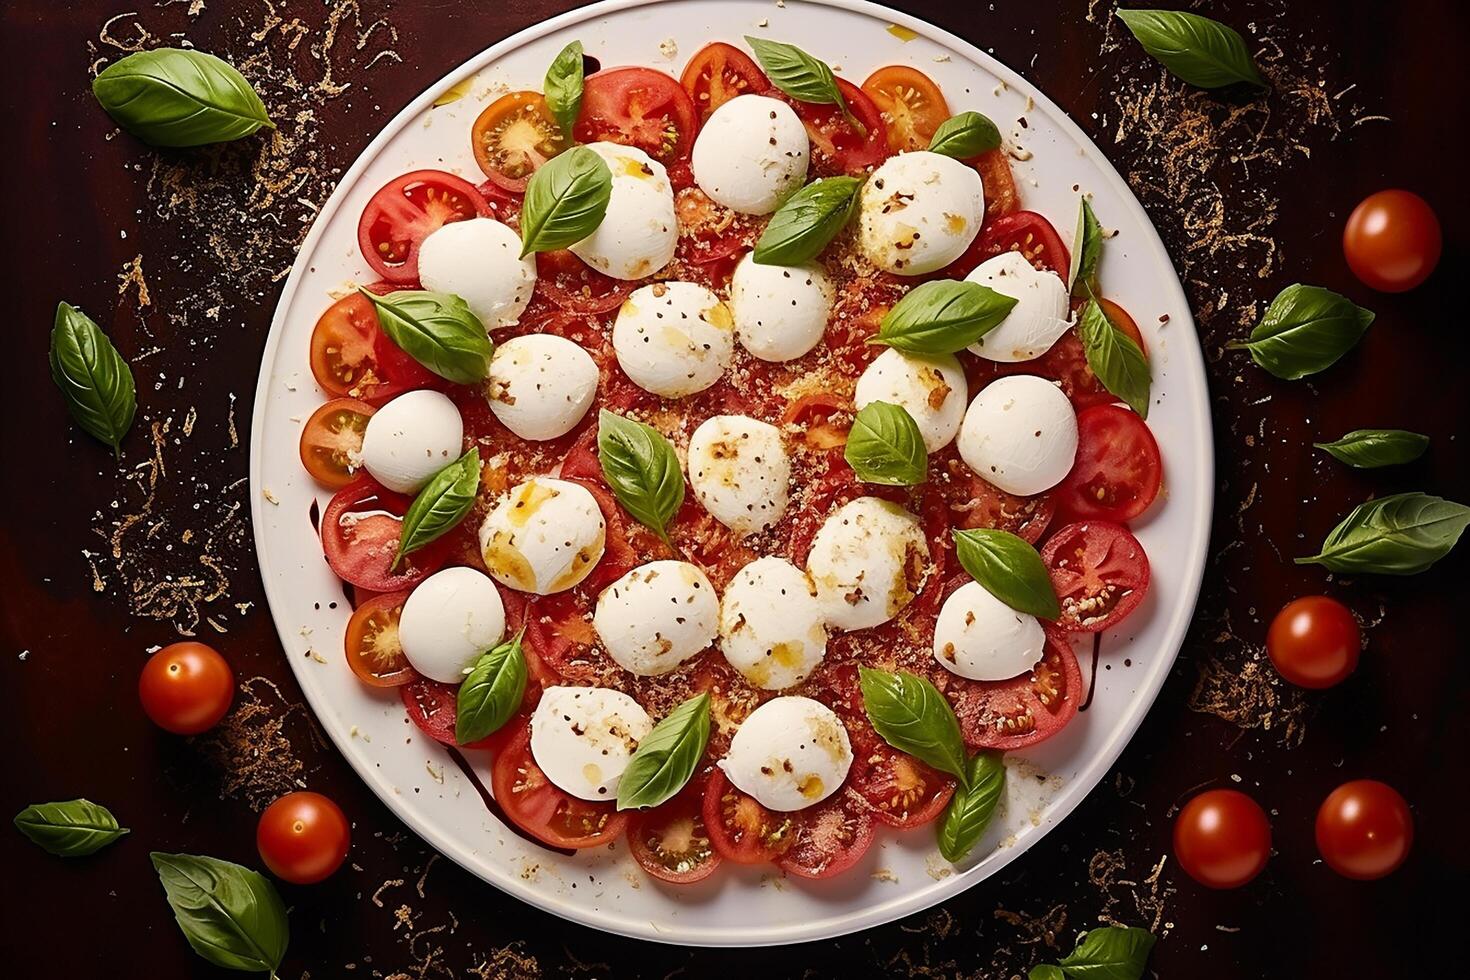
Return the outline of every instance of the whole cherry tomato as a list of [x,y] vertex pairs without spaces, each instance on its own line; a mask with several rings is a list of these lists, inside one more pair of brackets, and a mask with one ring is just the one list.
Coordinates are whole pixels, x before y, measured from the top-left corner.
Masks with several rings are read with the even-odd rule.
[[1175,822],[1173,835],[1176,858],[1187,873],[1201,884],[1214,889],[1228,889],[1243,886],[1255,878],[1266,865],[1271,849],[1271,830],[1266,814],[1252,798],[1238,790],[1218,789],[1204,792],[1191,799],[1181,810]]
[[350,832],[348,820],[338,805],[327,797],[314,792],[297,791],[278,798],[262,812],[257,829],[257,848],[264,863],[278,877],[294,884],[312,884],[328,878],[341,866],[349,850]]
[[1340,602],[1325,596],[1306,596],[1288,603],[1273,620],[1267,634],[1267,651],[1278,672],[1289,682],[1305,688],[1320,689],[1334,686],[1348,677],[1356,668],[1362,644],[1362,633],[1350,610]]
[[1389,189],[1370,195],[1353,210],[1344,229],[1343,244],[1346,259],[1354,274],[1366,285],[1383,292],[1399,292],[1409,290],[1424,282],[1435,269],[1442,251],[1442,232],[1434,209],[1421,197],[1407,190]]
[[156,725],[175,734],[186,735],[199,734],[215,726],[226,714],[232,702],[235,684],[230,666],[219,653],[205,644],[194,642],[179,642],[160,649],[146,662],[139,678],[138,693],[144,711]]
[[1414,833],[1413,818],[1406,800],[1395,789],[1380,781],[1363,779],[1344,783],[1326,797],[1317,814],[1315,832],[1317,846],[1325,862],[1339,874],[1352,879],[1369,880],[1387,876],[1402,864],[1411,850]]

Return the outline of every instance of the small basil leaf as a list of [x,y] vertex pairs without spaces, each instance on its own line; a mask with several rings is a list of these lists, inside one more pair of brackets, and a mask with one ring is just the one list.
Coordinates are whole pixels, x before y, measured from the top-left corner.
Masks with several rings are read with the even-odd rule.
[[1148,930],[1132,927],[1106,926],[1091,930],[1080,940],[1073,952],[1059,962],[1060,969],[1070,980],[1139,980],[1143,975],[1149,954],[1156,940]]
[[84,799],[70,801],[36,804],[27,807],[14,818],[15,825],[20,832],[50,854],[63,857],[78,857],[92,854],[130,832],[125,828],[121,828],[113,815],[107,808]]
[[967,857],[988,828],[1004,791],[1006,774],[1000,753],[985,751],[971,758],[968,764],[968,780],[957,788],[940,821],[937,834],[940,853],[948,862],[958,863]]
[[1150,363],[1136,342],[1110,321],[1094,298],[1090,298],[1084,308],[1077,327],[1088,365],[1107,391],[1127,404],[1145,420],[1148,415],[1151,380]]
[[935,280],[920,284],[909,292],[884,316],[874,342],[912,353],[927,354],[952,354],[967,348],[1004,321],[1018,301],[979,283],[950,280]]
[[950,705],[929,680],[907,672],[890,673],[860,666],[860,684],[867,716],[877,732],[890,746],[914,756],[934,768],[956,777],[962,785],[968,785],[969,772],[957,720]]
[[994,122],[979,112],[966,111],[946,119],[936,130],[928,148],[932,152],[964,160],[998,148],[1001,144],[1001,135]]
[[528,678],[528,669],[522,647],[523,629],[511,639],[482,654],[458,688],[455,733],[456,744],[465,745],[483,739],[505,725],[520,709]]
[[705,692],[680,704],[656,725],[638,745],[618,783],[616,809],[657,807],[674,796],[688,783],[703,757],[710,733],[710,696]]
[[97,75],[92,84],[94,95],[113,120],[125,130],[153,146],[186,147],[236,140],[263,128],[275,128],[262,101],[244,77],[231,65],[214,56],[192,49],[162,48],[134,53],[113,63]]
[[1087,197],[1083,196],[1081,200],[1068,277],[1068,282],[1074,297],[1087,297],[1097,289],[1097,278],[1103,238],[1102,229]]
[[859,479],[869,483],[896,486],[913,486],[923,483],[927,477],[927,452],[917,423],[903,407],[886,402],[876,401],[868,404],[856,414],[844,451],[844,457]]
[[359,291],[373,303],[380,325],[391,341],[430,371],[450,381],[461,384],[472,384],[486,379],[493,347],[485,327],[461,298],[453,294],[416,290],[406,290],[379,296],[359,286]]
[[1149,54],[1160,62],[1175,76],[1192,85],[1204,88],[1216,88],[1243,81],[1262,88],[1269,87],[1256,66],[1241,35],[1233,29],[1207,17],[1179,11],[1161,10],[1119,9],[1116,14]]
[[573,129],[579,115],[583,97],[584,81],[583,45],[579,39],[568,43],[554,59],[546,74],[543,87],[544,96],[547,106],[568,142],[573,141]]
[[799,101],[837,106],[850,124],[861,135],[866,135],[866,127],[852,114],[829,66],[793,45],[750,36],[744,37],[755,53],[758,61],[774,86],[784,93]]
[[1059,603],[1048,572],[1039,554],[1033,546],[1015,534],[999,529],[976,528],[954,531],[958,560],[967,573],[989,592],[1012,609],[1048,620],[1056,620],[1060,614]]
[[1065,975],[1061,968],[1052,964],[1038,964],[1030,969],[1028,973],[1028,980],[1065,980]]
[[228,969],[275,973],[284,958],[289,939],[289,926],[286,909],[274,886],[259,873],[234,863],[206,856],[154,852],[150,855],[178,924],[193,949],[205,960]]
[[667,543],[667,526],[685,498],[684,479],[676,452],[667,439],[651,426],[615,414],[604,409],[599,414],[598,453],[604,476],[619,502],[633,517],[653,530]]
[[1296,559],[1296,564],[1319,564],[1334,572],[1409,575],[1423,572],[1453,549],[1470,520],[1470,507],[1423,493],[1409,492],[1372,500],[1358,506],[1328,534],[1318,555]]
[[418,493],[402,519],[399,547],[392,566],[395,571],[404,557],[436,540],[459,525],[472,508],[478,491],[481,472],[479,452],[475,446],[459,459],[440,470]]
[[133,375],[128,365],[99,326],[85,314],[62,301],[58,306],[51,337],[49,360],[53,380],[60,390],[72,417],[84,431],[113,448],[116,456],[120,456],[120,442],[130,428],[136,412],[136,393]]
[[1295,284],[1285,288],[1272,301],[1259,324],[1254,328],[1248,341],[1231,343],[1229,347],[1247,350],[1258,365],[1277,377],[1287,380],[1294,380],[1325,370],[1357,344],[1375,318],[1372,312],[1357,306],[1343,296],[1321,287]]
[[536,170],[527,185],[521,218],[522,258],[529,254],[567,248],[592,234],[604,219],[611,196],[612,178],[608,165],[596,152],[584,146],[578,146],[556,156]]
[[1312,444],[1317,448],[1325,450],[1340,461],[1356,468],[1369,469],[1412,462],[1422,456],[1428,448],[1430,441],[1428,436],[1404,430],[1392,429],[1362,429],[1349,432],[1333,442]]
[[791,195],[773,215],[755,246],[753,260],[760,264],[786,266],[802,264],[817,256],[848,223],[858,204],[858,193],[863,181],[853,177],[837,176],[816,180]]

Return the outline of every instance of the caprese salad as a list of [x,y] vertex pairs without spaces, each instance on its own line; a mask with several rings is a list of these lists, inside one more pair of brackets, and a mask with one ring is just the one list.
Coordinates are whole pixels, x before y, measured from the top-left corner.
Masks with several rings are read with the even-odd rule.
[[318,521],[325,559],[354,597],[345,661],[366,685],[398,687],[410,719],[441,744],[492,753],[492,795],[517,831],[554,848],[590,848],[623,838],[639,865],[664,882],[697,882],[723,862],[775,864],[796,877],[827,878],[857,864],[881,825],[908,829],[938,820],[941,853],[958,861],[976,844],[994,806],[999,754],[1051,739],[1073,719],[1086,692],[1068,635],[1109,630],[1137,609],[1149,586],[1149,560],[1126,525],[1153,505],[1161,486],[1161,455],[1146,423],[1150,375],[1142,335],[1124,310],[1100,296],[1096,270],[1105,235],[1083,196],[1070,247],[1044,215],[1025,210],[998,127],[977,111],[955,112],[933,80],[910,66],[887,66],[854,86],[807,52],[772,40],[748,39],[752,51],[717,41],[698,51],[678,79],[648,67],[599,68],[574,41],[552,63],[541,91],[510,91],[485,107],[468,137],[483,183],[437,169],[414,170],[379,189],[360,217],[358,244],[377,279],[334,301],[311,335],[310,368],[329,400],[304,424],[300,459],[331,496]]

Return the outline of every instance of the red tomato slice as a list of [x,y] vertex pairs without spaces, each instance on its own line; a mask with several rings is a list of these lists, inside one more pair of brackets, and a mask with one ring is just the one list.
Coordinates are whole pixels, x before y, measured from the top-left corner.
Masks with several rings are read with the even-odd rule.
[[793,839],[776,864],[788,873],[808,879],[824,879],[836,876],[852,867],[866,854],[874,839],[874,823],[868,807],[856,794],[840,791],[818,805],[801,811]]
[[682,506],[670,523],[669,534],[674,546],[686,560],[700,567],[710,579],[715,588],[722,591],[739,570],[759,556],[744,544],[739,536],[715,519],[688,493]]
[[[377,407],[405,391],[437,385],[435,376],[390,341],[382,331],[373,304],[365,297],[355,292],[337,301],[322,314],[314,327],[310,344],[310,364],[313,375],[319,386],[331,396],[356,398]],[[377,293],[391,292],[396,288],[392,284],[382,283],[367,287]]]
[[1063,611],[1056,625],[1069,632],[1101,632],[1116,626],[1139,605],[1147,592],[1150,579],[1150,566],[1143,548],[1124,526],[1104,521],[1088,521],[1066,525],[1053,535],[1041,551]]
[[566,149],[569,144],[547,106],[544,96],[539,92],[522,91],[505,94],[487,107],[476,120],[472,128],[472,150],[481,169],[494,184],[514,194],[523,193],[532,174],[548,160]]
[[943,460],[951,478],[945,490],[953,525],[960,529],[987,528],[1010,531],[1033,545],[1042,537],[1052,520],[1055,510],[1051,492],[1028,497],[1007,493],[976,474],[959,459],[951,456]]
[[1001,218],[1018,211],[1020,207],[1020,198],[1009,161],[1004,149],[998,148],[982,154],[969,162],[981,175],[985,201],[985,224],[990,224]]
[[676,884],[690,884],[707,878],[720,865],[722,858],[714,848],[702,814],[703,781],[696,779],[669,801],[651,810],[634,812],[630,818],[627,833],[629,852],[644,870],[660,880]]
[[358,229],[359,249],[371,268],[384,279],[395,284],[417,283],[418,278],[418,250],[424,238],[445,224],[478,216],[492,216],[491,206],[472,184],[452,174],[434,170],[419,170],[401,176],[383,187],[371,198],[360,219]]
[[331,489],[340,489],[356,477],[367,422],[375,411],[372,406],[352,398],[336,398],[322,405],[309,418],[303,428],[299,446],[300,457],[304,468],[320,484]]
[[694,104],[701,123],[719,106],[740,94],[765,92],[770,86],[769,80],[754,60],[734,46],[721,42],[714,42],[699,50],[687,64],[681,76],[680,83]]
[[855,759],[849,779],[853,789],[870,807],[874,818],[885,824],[903,829],[924,825],[936,818],[948,803],[954,792],[954,780],[917,759],[882,742]]
[[458,686],[446,684],[415,675],[409,682],[400,687],[400,695],[408,715],[422,732],[441,744],[468,749],[483,749],[492,747],[501,732],[493,733],[484,739],[461,746],[454,740],[457,715]]
[[1037,269],[1050,270],[1065,278],[1070,266],[1069,251],[1051,224],[1040,214],[1030,211],[1017,211],[993,221],[981,232],[979,249],[981,262],[1007,251],[1020,251]]
[[538,276],[535,289],[556,307],[574,314],[590,314],[607,312],[618,308],[633,291],[633,285],[604,275],[588,267],[569,250],[538,253],[536,257]]
[[335,575],[352,585],[375,592],[393,592],[411,588],[442,566],[447,558],[451,536],[446,536],[405,557],[396,571],[391,568],[400,540],[402,517],[412,502],[411,498],[388,491],[369,476],[362,476],[334,495],[321,519],[320,532],[324,554]]
[[940,678],[953,705],[967,747],[973,750],[986,748],[1007,751],[1034,745],[1053,736],[1075,717],[1084,696],[1082,675],[1074,653],[1061,632],[1048,627],[1043,659],[1029,672],[1008,680],[988,682],[974,681],[948,674]]
[[594,675],[589,663],[580,659],[593,648],[597,638],[591,622],[592,600],[579,589],[534,599],[529,605],[526,629],[526,645],[534,651],[545,666],[563,678],[592,680]]
[[851,401],[828,393],[815,393],[800,398],[789,405],[783,416],[783,426],[792,425],[802,430],[804,440],[809,447],[820,450],[835,449],[845,445],[850,431],[853,406]]
[[856,86],[839,78],[837,83],[851,113],[861,125],[861,132],[836,105],[803,102],[792,99],[774,88],[766,94],[789,102],[803,122],[811,144],[811,172],[813,176],[827,176],[841,174],[860,176],[890,156],[887,132],[881,113],[870,97]]
[[949,107],[939,87],[923,72],[905,65],[892,65],[878,69],[861,84],[862,91],[870,97],[880,111],[886,127],[889,148],[893,153],[927,149],[937,129],[950,115]]
[[1074,467],[1054,493],[1058,509],[1064,521],[1099,520],[1125,523],[1143,514],[1158,496],[1162,481],[1162,462],[1157,444],[1145,422],[1132,410],[1116,405],[1098,405],[1078,413],[1079,444]]
[[349,666],[361,681],[374,687],[397,687],[408,683],[418,676],[404,654],[399,635],[399,622],[408,590],[376,596],[358,605],[350,618],[345,635],[345,651]]
[[628,814],[616,812],[613,802],[597,803],[580,800],[554,786],[536,764],[530,753],[530,724],[523,724],[510,738],[503,749],[496,753],[492,769],[492,794],[506,814],[521,830],[554,847],[580,849],[609,843],[622,835],[628,823]]
[[705,791],[702,807],[703,818],[713,846],[722,858],[740,864],[759,864],[774,861],[792,845],[797,821],[793,815],[770,811],[732,785],[717,767],[712,772]]
[[609,141],[637,147],[664,164],[689,157],[698,125],[694,103],[676,80],[665,74],[645,67],[626,67],[603,70],[585,79],[582,109],[574,130],[578,143]]

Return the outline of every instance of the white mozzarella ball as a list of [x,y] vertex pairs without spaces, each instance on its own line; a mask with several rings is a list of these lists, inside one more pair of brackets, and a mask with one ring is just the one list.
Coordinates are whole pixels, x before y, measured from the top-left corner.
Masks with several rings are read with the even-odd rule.
[[431,390],[418,390],[405,393],[391,400],[371,416],[365,429],[362,447],[363,466],[382,486],[399,493],[414,494],[441,469],[456,460],[462,452],[463,421],[457,407],[445,394]]
[[933,643],[934,656],[943,667],[959,676],[978,681],[998,681],[1013,678],[1031,669],[1043,656],[1045,640],[1044,630],[1037,618],[1010,608],[977,582],[969,582],[959,588],[945,601],[936,620]]
[[999,378],[980,391],[965,414],[957,446],[964,462],[982,478],[1009,493],[1028,496],[1046,491],[1064,479],[1074,464],[1078,442],[1078,428],[1075,412],[1069,400],[1054,383],[1028,374]]
[[521,243],[518,234],[499,220],[479,217],[445,224],[428,235],[420,245],[419,260],[420,281],[426,290],[459,295],[488,331],[516,323],[530,301],[537,277],[534,255],[520,258]]
[[851,742],[843,723],[829,707],[807,697],[785,696],[772,699],[759,706],[742,723],[733,738],[726,758],[717,763],[732,783],[769,810],[788,813],[813,806],[839,790],[853,762]]
[[928,452],[933,453],[949,444],[958,433],[966,410],[968,389],[964,371],[954,355],[919,355],[888,348],[872,362],[858,379],[855,390],[855,406],[860,410],[872,402],[886,402],[904,408],[917,424]]
[[620,366],[633,382],[649,392],[668,398],[681,397],[704,390],[714,384],[730,366],[733,355],[733,321],[728,307],[708,287],[688,282],[664,282],[638,288],[620,307],[612,332],[614,351]]
[[605,218],[593,233],[570,247],[571,251],[592,268],[615,279],[632,280],[653,275],[673,258],[678,236],[673,190],[664,166],[638,148],[607,142],[595,142],[586,146],[605,160],[612,174],[612,190]]
[[516,435],[529,440],[550,440],[566,434],[582,419],[594,400],[599,378],[599,368],[587,351],[568,339],[550,334],[531,334],[509,339],[497,346],[490,362],[486,398],[495,417]]
[[981,179],[974,169],[950,157],[927,151],[913,151],[891,157],[874,171],[860,191],[858,235],[859,247],[872,264],[890,273],[913,276],[935,271],[958,259],[978,234],[984,215],[984,194]]
[[822,339],[834,301],[834,288],[826,273],[816,264],[789,266],[765,265],[756,262],[751,252],[741,259],[732,276],[729,303],[739,341],[752,355],[763,360],[777,362],[792,360],[806,354]]
[[582,581],[602,557],[605,544],[605,521],[595,498],[585,487],[573,482],[537,476],[512,488],[489,512],[480,530],[481,555],[491,575],[502,584],[521,591],[546,595],[570,589]]
[[689,480],[696,497],[709,513],[723,524],[743,536],[775,523],[784,514],[788,501],[791,464],[779,429],[765,422],[739,415],[713,416],[699,425],[690,439],[687,455]]
[[398,629],[403,652],[416,671],[432,680],[454,684],[460,683],[481,655],[499,644],[504,636],[506,621],[502,599],[493,581],[475,568],[451,567],[433,574],[415,587],[403,606]]
[[531,719],[530,749],[533,759],[553,785],[579,799],[594,801],[615,801],[618,785],[636,748],[652,729],[653,721],[637,701],[622,692],[604,688],[551,686],[544,691]]
[[719,604],[715,590],[703,571],[689,562],[662,559],[636,567],[608,586],[598,598],[593,624],[601,642],[614,661],[637,676],[652,676],[667,673],[710,646],[718,632]]
[[918,517],[896,504],[874,497],[861,497],[840,507],[823,524],[813,539],[807,565],[830,626],[849,631],[877,626],[893,618],[916,596],[927,573],[928,549]]
[[971,351],[992,361],[1015,362],[1034,359],[1047,351],[1070,327],[1068,291],[1061,278],[1053,272],[1036,269],[1019,251],[1007,251],[989,259],[972,271],[966,278],[1018,301],[1003,321],[970,347]]
[[823,661],[827,639],[824,610],[808,574],[781,557],[767,556],[745,565],[728,584],[720,606],[720,647],[726,660],[757,688],[779,690],[799,684]]
[[794,110],[785,101],[761,95],[745,95],[729,100],[717,108],[704,123],[692,148],[692,165],[695,181],[702,191],[718,204],[746,214],[761,215],[773,213],[788,196],[803,185],[807,172],[809,152],[808,134]]

